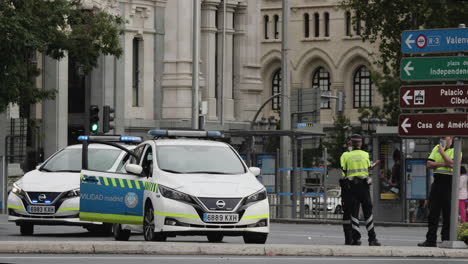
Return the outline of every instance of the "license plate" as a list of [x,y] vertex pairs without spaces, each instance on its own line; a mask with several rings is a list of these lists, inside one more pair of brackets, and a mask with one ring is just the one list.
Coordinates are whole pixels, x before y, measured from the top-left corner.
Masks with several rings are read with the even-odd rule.
[[28,206],[28,212],[31,213],[41,213],[50,214],[55,213],[55,207],[53,206]]
[[208,213],[204,213],[204,219],[203,217],[204,222],[238,222],[238,214],[222,214]]

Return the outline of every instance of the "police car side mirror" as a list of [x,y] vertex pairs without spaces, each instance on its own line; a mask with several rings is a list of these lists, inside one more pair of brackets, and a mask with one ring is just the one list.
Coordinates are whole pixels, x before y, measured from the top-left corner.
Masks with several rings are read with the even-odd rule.
[[254,174],[254,176],[256,176],[260,175],[261,171],[260,168],[256,167],[251,167],[249,168],[250,172]]
[[140,165],[134,164],[126,164],[125,166],[125,170],[129,173],[134,174],[140,176],[143,170],[143,169]]

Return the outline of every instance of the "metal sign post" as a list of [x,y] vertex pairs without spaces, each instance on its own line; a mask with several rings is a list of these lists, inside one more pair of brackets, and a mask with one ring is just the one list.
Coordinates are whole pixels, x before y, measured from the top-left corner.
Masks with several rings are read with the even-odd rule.
[[450,227],[450,241],[444,241],[438,246],[445,248],[465,248],[467,247],[465,243],[457,240],[458,226],[458,190],[460,173],[461,159],[461,139],[457,137],[454,140],[454,159],[452,181],[452,190],[457,190],[451,192]]
[[2,183],[2,208],[3,214],[7,214],[7,188],[8,184],[7,165],[7,161],[6,156],[2,156],[2,168],[3,172]]

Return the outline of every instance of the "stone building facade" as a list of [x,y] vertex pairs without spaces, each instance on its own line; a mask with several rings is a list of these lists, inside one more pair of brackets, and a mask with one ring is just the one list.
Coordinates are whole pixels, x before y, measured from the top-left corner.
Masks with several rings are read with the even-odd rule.
[[[292,92],[296,89],[320,89],[319,94],[325,94],[337,96],[340,92],[344,94],[344,108],[341,112],[345,114],[351,121],[353,125],[359,125],[359,107],[378,106],[382,104],[382,99],[376,88],[370,80],[370,73],[377,70],[373,62],[373,55],[376,51],[376,47],[364,41],[358,36],[363,25],[354,25],[351,21],[353,15],[340,7],[340,0],[290,0],[289,4],[290,8],[288,37],[289,43],[289,54],[290,86]],[[264,100],[280,89],[279,79],[281,70],[281,40],[284,35],[281,31],[282,15],[282,0],[262,0],[261,12],[262,18],[261,40],[262,54],[261,61],[262,69],[263,91],[262,95]],[[320,107],[319,121],[325,128],[333,125],[333,119],[336,115],[336,99],[319,101]],[[266,116],[275,115],[277,106],[273,104],[262,114]],[[303,121],[312,121],[306,114]]]

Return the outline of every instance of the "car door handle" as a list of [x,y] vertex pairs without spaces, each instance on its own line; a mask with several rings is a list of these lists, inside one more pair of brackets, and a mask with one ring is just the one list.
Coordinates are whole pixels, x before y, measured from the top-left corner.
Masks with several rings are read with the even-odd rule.
[[85,177],[84,176],[83,181],[88,182],[99,182],[99,180],[97,178],[93,177]]

